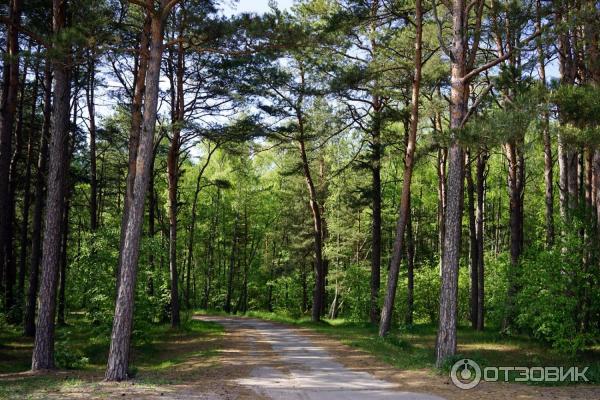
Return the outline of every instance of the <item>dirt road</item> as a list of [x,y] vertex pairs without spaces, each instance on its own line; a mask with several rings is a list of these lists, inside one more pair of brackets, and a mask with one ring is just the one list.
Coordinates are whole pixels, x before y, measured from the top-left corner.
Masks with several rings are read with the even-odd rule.
[[220,323],[229,331],[243,330],[247,332],[247,339],[261,345],[268,344],[273,351],[268,355],[258,347],[249,350],[254,366],[249,376],[236,380],[240,385],[251,389],[260,396],[277,400],[309,399],[330,400],[356,399],[369,400],[395,399],[400,400],[440,400],[442,397],[432,395],[402,391],[397,384],[379,379],[367,372],[353,370],[336,361],[326,350],[295,330],[281,325],[259,320],[209,316],[203,316],[199,319]]

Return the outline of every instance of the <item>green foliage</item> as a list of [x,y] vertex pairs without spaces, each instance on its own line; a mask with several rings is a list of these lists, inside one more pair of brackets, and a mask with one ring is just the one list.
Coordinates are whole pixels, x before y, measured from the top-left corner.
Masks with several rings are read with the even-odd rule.
[[56,364],[59,368],[70,369],[82,369],[86,367],[89,363],[89,358],[84,355],[83,351],[78,349],[74,349],[70,343],[67,339],[63,341],[59,341],[55,343],[55,360]]
[[[550,249],[531,249],[523,259],[519,281],[522,288],[519,292],[518,299],[520,310],[518,321],[520,326],[530,332],[537,338],[551,343],[554,348],[573,354],[585,348],[596,337],[597,331],[586,326],[592,315],[597,315],[599,302],[598,292],[591,292],[597,283],[597,266],[592,265],[589,260],[595,260],[597,256],[596,250],[589,247],[581,238],[577,225],[573,225],[561,243]],[[582,261],[587,258],[587,265],[582,265]]]

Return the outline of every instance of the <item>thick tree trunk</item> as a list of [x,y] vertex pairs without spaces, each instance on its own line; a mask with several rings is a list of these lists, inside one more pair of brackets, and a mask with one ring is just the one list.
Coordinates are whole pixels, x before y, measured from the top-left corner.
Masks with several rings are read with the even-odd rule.
[[421,78],[422,60],[422,12],[421,1],[417,0],[415,5],[416,9],[415,23],[416,27],[415,50],[415,69],[412,87],[411,108],[411,118],[410,123],[404,163],[404,170],[399,215],[397,222],[394,243],[388,276],[387,289],[381,314],[381,318],[379,328],[379,336],[383,337],[388,333],[391,327],[393,310],[396,294],[399,270],[403,249],[403,244],[406,224],[410,210],[410,199],[411,183],[414,164],[414,155],[416,147],[416,138],[419,119],[419,95]]
[[[35,340],[32,358],[32,370],[38,370],[54,368],[54,339],[57,283],[62,233],[64,201],[67,167],[66,163],[70,109],[70,98],[69,75],[67,68],[67,54],[63,54],[63,59],[53,60],[54,80],[54,100],[52,116],[52,127],[49,148],[48,175],[46,199],[47,210],[44,221],[43,250],[41,269],[41,282],[38,305],[39,310],[37,319]],[[55,35],[60,35],[65,26],[65,14],[66,2],[62,0],[53,0],[53,30]],[[63,47],[63,53],[69,50]]]
[[[129,175],[133,177],[131,183],[128,178],[126,209],[127,216],[124,220],[125,225],[122,230],[124,234],[121,249],[119,272],[119,283],[107,367],[105,378],[109,381],[119,381],[127,378],[131,335],[133,320],[134,295],[138,263],[140,238],[142,227],[144,206],[150,173],[150,166],[152,161],[154,132],[157,116],[157,111],[160,71],[163,48],[163,22],[166,17],[163,13],[166,0],[161,0],[161,11],[152,13],[150,49],[147,66],[144,93],[144,109],[141,132],[133,161],[130,165]],[[149,7],[153,7],[153,2],[148,2]]]
[[[129,214],[129,207],[128,203],[129,197],[127,193],[133,193],[137,168],[137,153],[139,149],[140,135],[142,128],[142,105],[146,89],[147,82],[146,82],[150,52],[149,48],[152,24],[151,16],[147,13],[140,37],[139,53],[137,57],[137,68],[135,71],[135,78],[131,109],[131,121],[128,145],[128,168],[123,209],[123,213],[121,222],[119,258],[116,273],[116,291],[117,296],[119,292],[120,281],[123,250]],[[148,6],[152,7],[153,3],[148,1]],[[120,193],[117,198],[120,199]]]
[[456,135],[456,131],[461,128],[467,113],[468,81],[464,79],[466,72],[466,42],[465,38],[466,12],[466,5],[464,0],[453,0],[452,5],[453,33],[452,50],[450,123],[451,133],[448,154],[447,200],[445,219],[445,235],[442,268],[440,299],[439,325],[436,343],[436,366],[440,368],[446,358],[456,353],[457,342],[456,337],[457,315],[458,271],[459,262],[463,204],[464,170],[464,153]]
[[44,119],[40,140],[39,155],[37,163],[37,176],[35,188],[35,200],[32,221],[32,239],[30,262],[29,283],[26,308],[24,322],[24,332],[25,336],[33,337],[35,334],[35,315],[37,299],[39,272],[39,265],[42,251],[41,240],[42,221],[43,215],[45,179],[47,171],[47,163],[48,143],[50,132],[52,103],[52,92],[51,88],[53,79],[51,65],[48,59],[44,69],[44,105],[43,109]]
[[0,278],[6,278],[4,285],[4,309],[9,310],[14,304],[14,279],[8,269],[8,261],[7,253],[11,251],[12,241],[12,219],[10,213],[12,201],[10,197],[10,175],[11,159],[13,155],[12,140],[14,121],[16,110],[19,85],[19,57],[18,28],[21,16],[21,0],[9,0],[8,19],[10,23],[7,28],[6,35],[7,50],[6,55],[6,61],[3,66],[2,89],[2,95],[0,101]]

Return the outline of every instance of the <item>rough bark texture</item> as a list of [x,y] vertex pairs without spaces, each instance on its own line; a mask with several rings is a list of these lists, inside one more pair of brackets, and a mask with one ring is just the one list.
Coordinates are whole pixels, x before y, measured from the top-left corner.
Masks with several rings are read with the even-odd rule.
[[466,6],[464,0],[453,0],[452,5],[452,50],[450,124],[452,130],[448,152],[447,202],[445,217],[445,233],[443,257],[442,262],[440,300],[439,325],[436,343],[436,366],[441,367],[446,357],[455,354],[457,345],[456,336],[457,312],[458,275],[458,268],[460,253],[461,227],[463,204],[464,170],[464,152],[457,140],[456,131],[462,127],[463,121],[467,113],[467,105],[468,83],[464,78],[466,74],[466,43],[465,36]]
[[[128,222],[129,209],[128,204],[129,197],[127,193],[133,193],[136,174],[137,162],[137,155],[142,125],[142,105],[146,88],[146,77],[148,68],[149,56],[149,49],[152,19],[147,13],[140,37],[139,53],[137,57],[137,67],[135,71],[135,77],[131,109],[131,121],[128,145],[128,172],[126,180],[126,193],[124,201],[123,212],[121,223],[119,259],[116,272],[116,293],[118,294],[119,290],[123,250],[123,246],[125,241],[125,232]],[[151,2],[146,3],[151,7]]]
[[[142,126],[134,162],[129,164],[135,166],[135,172],[130,183],[128,178],[126,209],[127,216],[124,220],[123,235],[123,241],[121,247],[118,290],[106,373],[105,378],[109,381],[119,381],[127,378],[131,335],[133,320],[134,294],[137,272],[137,267],[146,193],[150,174],[150,169],[153,153],[154,132],[157,116],[157,109],[160,71],[163,48],[163,25],[165,0],[162,0],[160,12],[152,13],[150,49],[144,91],[144,111],[142,121]],[[149,2],[148,6],[152,6],[154,2]]]
[[407,219],[410,212],[410,197],[411,183],[414,164],[414,155],[416,147],[416,137],[419,119],[419,95],[421,78],[422,58],[422,14],[421,1],[417,0],[415,4],[416,11],[415,18],[416,33],[415,44],[415,68],[412,87],[411,108],[411,117],[408,138],[406,145],[406,149],[400,208],[396,227],[394,243],[388,276],[387,289],[382,310],[379,331],[379,336],[383,337],[388,333],[391,327],[393,310],[397,287],[399,269],[402,256],[404,237]]
[[[32,359],[32,370],[54,369],[54,339],[57,283],[61,246],[64,203],[64,193],[67,167],[66,162],[66,149],[68,138],[70,99],[69,77],[66,60],[54,59],[53,63],[54,77],[54,98],[52,116],[52,125],[49,145],[48,178],[47,184],[46,203],[47,210],[44,220],[43,249],[41,268],[41,282],[38,303],[38,313],[35,340]],[[53,32],[58,36],[65,27],[65,2],[61,0],[53,0]]]
[[47,165],[48,141],[50,132],[52,103],[52,93],[51,88],[53,79],[50,61],[46,61],[44,72],[44,119],[40,141],[40,146],[39,155],[37,163],[37,176],[35,188],[35,200],[32,221],[32,229],[29,283],[26,308],[24,322],[24,333],[26,336],[33,337],[35,333],[35,313],[36,307],[39,276],[39,265],[42,251],[41,244],[42,216],[43,217],[45,180],[47,169]]

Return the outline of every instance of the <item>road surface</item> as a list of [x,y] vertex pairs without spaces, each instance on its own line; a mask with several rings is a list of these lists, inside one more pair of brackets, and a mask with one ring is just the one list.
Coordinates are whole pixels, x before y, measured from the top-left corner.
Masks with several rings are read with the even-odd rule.
[[[199,316],[198,319],[215,322],[224,326],[227,332],[243,331],[248,341],[253,343],[249,348],[253,366],[250,376],[238,379],[237,383],[254,391],[258,396],[278,400],[344,400],[348,399],[371,400],[444,400],[438,396],[401,391],[396,384],[381,380],[366,372],[354,371],[337,362],[327,351],[293,329],[281,325],[260,320],[214,316]],[[265,351],[265,343],[270,350]]]

